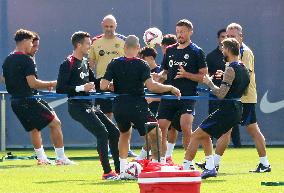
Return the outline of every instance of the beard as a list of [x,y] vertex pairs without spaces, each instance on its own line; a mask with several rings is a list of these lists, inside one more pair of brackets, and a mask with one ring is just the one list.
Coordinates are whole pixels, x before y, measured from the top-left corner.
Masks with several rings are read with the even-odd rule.
[[229,56],[224,55],[224,59],[223,57],[224,62],[229,62],[228,57]]
[[113,36],[114,34],[114,32],[112,31],[107,30],[103,33],[110,36]]
[[187,41],[180,39],[178,39],[178,43],[181,44],[185,44]]

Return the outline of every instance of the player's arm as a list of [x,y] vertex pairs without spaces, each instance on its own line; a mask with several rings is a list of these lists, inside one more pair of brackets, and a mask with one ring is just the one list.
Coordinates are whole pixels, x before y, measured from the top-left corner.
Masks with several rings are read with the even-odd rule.
[[89,64],[91,69],[94,70],[96,65],[95,59],[91,58],[89,58]]
[[0,77],[0,82],[4,84],[5,84],[5,78],[2,74]]
[[243,56],[241,60],[246,67],[249,71],[249,73],[252,73],[254,70],[254,65],[253,67],[254,61],[254,56],[252,52],[253,51],[247,50],[245,52],[244,50]]
[[28,84],[30,88],[37,89],[49,89],[56,86],[57,81],[43,81],[36,78],[36,67],[33,60],[28,56],[24,56],[23,61],[24,77],[25,75]]
[[207,75],[205,75],[203,79],[203,83],[207,84],[212,91],[214,95],[216,95],[219,99],[223,99],[225,97],[229,90],[231,86],[233,81],[235,78],[235,72],[233,68],[231,67],[227,67],[224,73],[222,82],[220,87],[217,87],[212,81],[212,77],[210,77]]
[[113,68],[115,61],[116,60],[112,60],[108,65],[105,73],[103,78],[101,79],[100,84],[100,89],[104,91],[109,90],[114,91],[113,84],[111,82],[113,79]]
[[95,69],[96,63],[96,58],[95,51],[93,45],[92,45],[89,51],[88,56],[89,66],[93,71]]
[[37,89],[48,89],[56,86],[57,82],[56,80],[52,81],[43,81],[36,78],[35,75],[28,75],[30,76],[26,76],[27,81],[30,88]]
[[60,67],[57,81],[56,92],[62,94],[67,94],[74,95],[75,93],[82,92],[88,92],[92,91],[95,87],[93,82],[90,82],[83,85],[79,85],[73,86],[75,85],[70,85],[70,79],[72,71],[72,68],[66,60],[64,63],[60,65]]
[[182,78],[190,79],[191,80],[197,82],[201,82],[203,81],[203,77],[207,74],[208,74],[208,68],[206,67],[199,69],[198,73],[196,73],[196,74],[185,71],[185,69],[181,66],[180,66],[176,76],[175,79]]
[[167,77],[168,71],[164,69],[165,70],[163,70],[159,73],[152,73],[151,75],[153,79],[154,80],[158,82],[163,83],[166,79],[167,81]]
[[173,86],[169,85],[165,85],[155,81],[151,78],[149,78],[145,81],[145,85],[151,92],[158,93],[170,92],[176,96],[179,97],[181,96],[180,90]]
[[72,68],[69,62],[65,61],[60,65],[59,72],[57,80],[56,92],[62,94],[75,94],[76,92],[76,86],[70,85],[69,81],[71,76]]

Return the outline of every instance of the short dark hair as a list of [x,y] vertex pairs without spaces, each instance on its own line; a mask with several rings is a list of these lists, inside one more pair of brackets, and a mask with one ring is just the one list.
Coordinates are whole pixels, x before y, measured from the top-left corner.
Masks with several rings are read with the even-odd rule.
[[226,39],[222,41],[223,48],[229,49],[229,50],[233,55],[238,56],[240,52],[240,45],[238,41],[234,38],[226,38]]
[[227,31],[225,30],[227,29],[224,28],[220,29],[217,33],[217,38],[219,38],[222,32],[223,33]]
[[89,33],[82,31],[78,31],[76,32],[71,36],[71,40],[72,44],[74,47],[75,48],[76,48],[78,43],[82,43],[84,39],[85,38],[89,38],[91,37]]
[[40,37],[38,33],[34,32],[32,32],[34,36],[33,38],[33,42],[36,41],[40,40]]
[[33,33],[31,31],[23,29],[18,29],[15,34],[14,37],[14,41],[15,39],[16,43],[20,42],[26,39],[33,39],[34,37]]
[[179,20],[176,24],[176,26],[184,26],[191,30],[193,29],[193,25],[192,22],[186,19],[183,19]]
[[161,45],[169,46],[178,42],[177,41],[176,35],[172,34],[167,34],[165,35],[164,35],[162,40]]
[[155,59],[157,55],[157,52],[154,48],[150,47],[143,47],[139,52],[139,56],[142,58],[146,57],[151,56]]

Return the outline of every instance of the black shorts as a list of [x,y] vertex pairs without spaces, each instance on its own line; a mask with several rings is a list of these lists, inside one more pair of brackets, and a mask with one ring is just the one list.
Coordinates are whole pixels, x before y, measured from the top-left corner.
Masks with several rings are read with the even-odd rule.
[[241,102],[236,102],[230,101],[231,104],[228,104],[224,106],[220,105],[219,109],[218,109],[207,117],[199,126],[200,128],[211,136],[218,139],[219,138],[240,122],[242,114],[242,106]]
[[255,107],[256,104],[254,103],[242,103],[243,109],[241,124],[243,126],[247,126],[249,125],[257,122]]
[[47,102],[41,99],[35,99],[29,98],[31,99],[11,99],[11,106],[13,111],[27,132],[31,131],[34,129],[41,130],[45,127],[51,122],[52,122],[55,117],[53,113],[54,110],[49,106]]
[[177,112],[174,116],[174,117],[171,122],[171,126],[169,126],[180,132],[182,132],[182,130],[180,124],[180,119],[181,115],[180,112]]
[[150,111],[156,116],[157,114],[160,102],[161,101],[154,101],[148,104],[149,106]]
[[112,113],[113,111],[112,107],[113,105],[113,100],[111,99],[105,99],[97,98],[95,101],[95,103],[96,107],[102,111],[102,112],[106,114],[107,113]]
[[172,100],[162,99],[159,106],[157,119],[166,119],[170,121],[172,121],[174,117],[177,112],[180,112],[181,116],[183,114],[190,114],[194,115],[195,114],[194,110],[195,102],[194,100],[190,100],[186,99],[182,100]]
[[[119,97],[116,97],[114,101],[114,117],[117,123],[119,129],[122,133],[127,132],[131,128],[131,124],[133,124],[133,128],[138,130],[140,136],[145,136],[146,132],[145,131],[145,123],[150,122],[157,122],[156,118],[155,117],[150,111],[148,107],[148,105],[145,99],[145,98],[138,96],[137,97],[131,96],[123,96]],[[150,132],[154,127],[150,128],[148,128],[148,132]]]

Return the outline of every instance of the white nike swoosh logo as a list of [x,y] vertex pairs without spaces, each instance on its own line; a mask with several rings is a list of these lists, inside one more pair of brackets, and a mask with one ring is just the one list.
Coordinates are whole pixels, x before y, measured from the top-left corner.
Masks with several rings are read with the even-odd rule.
[[65,98],[56,100],[48,103],[50,107],[55,108],[65,103],[66,101],[67,103],[68,98],[67,97]]
[[260,172],[264,172],[268,169],[260,169]]
[[268,101],[267,97],[268,93],[268,91],[266,91],[266,92],[262,98],[260,102],[260,108],[263,113],[272,113],[281,109],[284,108],[284,100],[276,102],[272,102],[274,103]]

